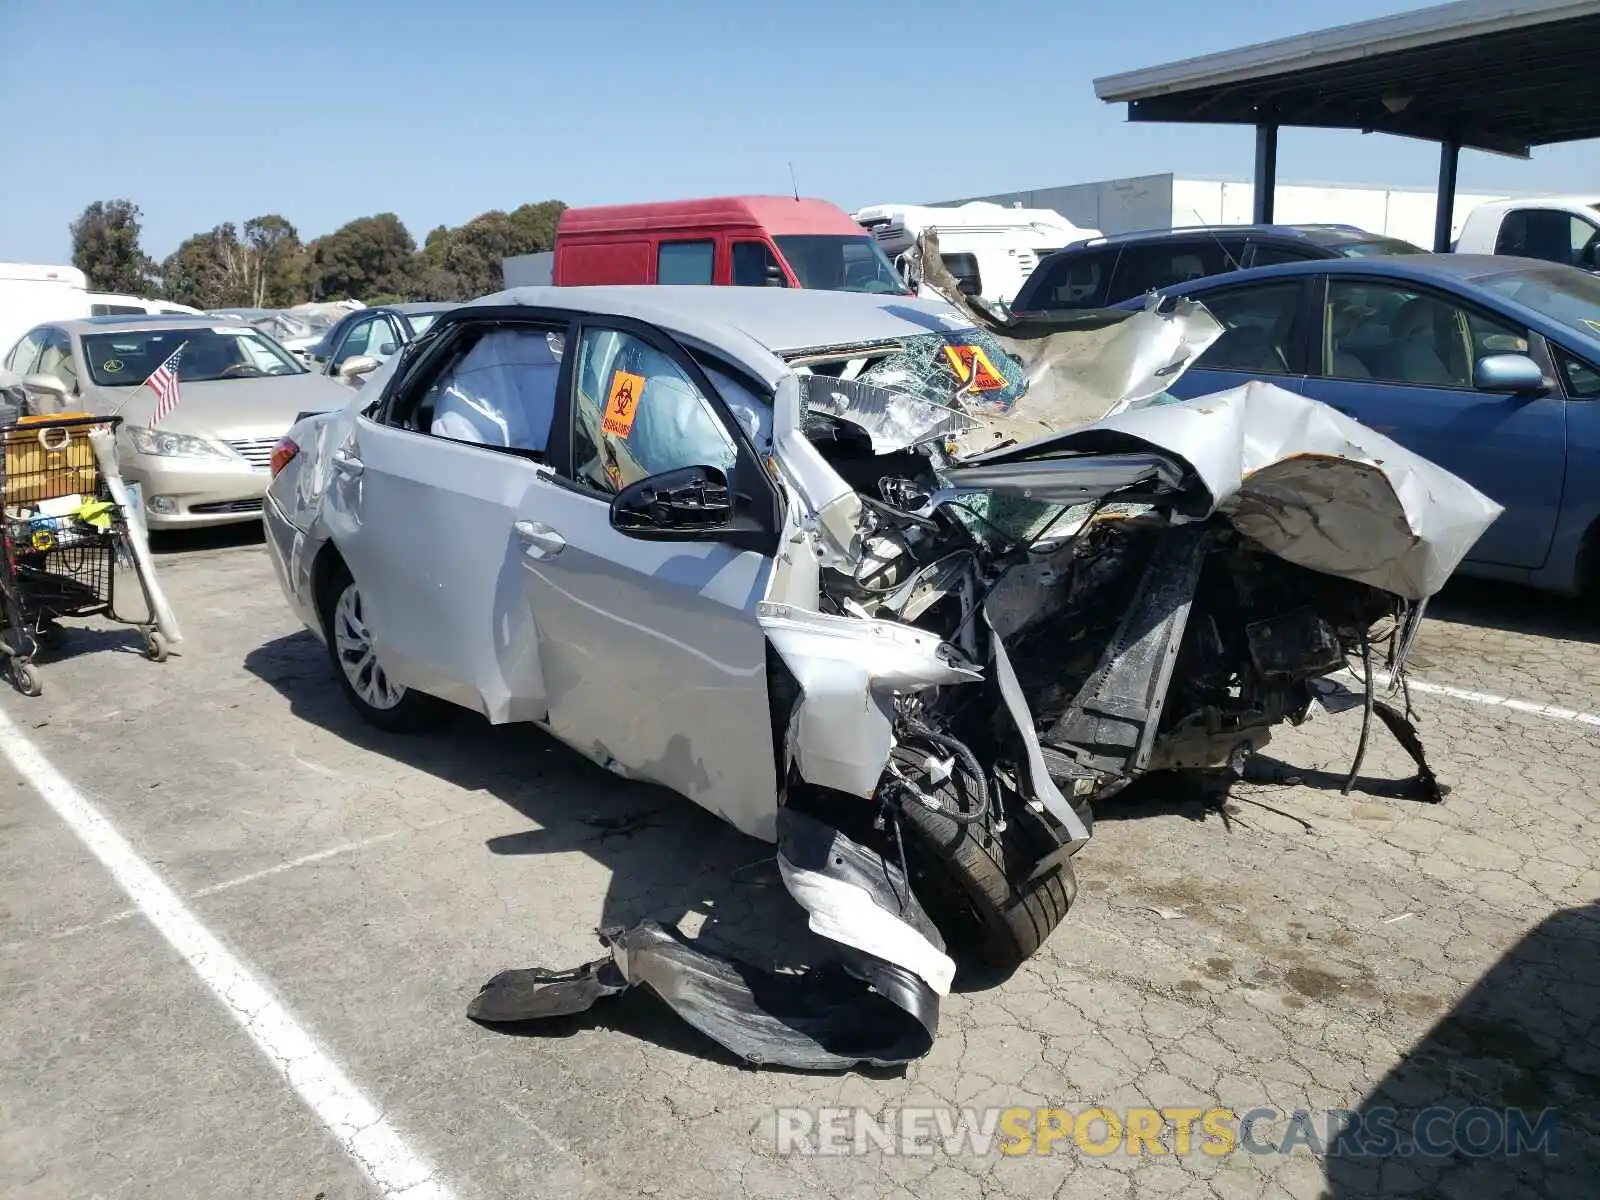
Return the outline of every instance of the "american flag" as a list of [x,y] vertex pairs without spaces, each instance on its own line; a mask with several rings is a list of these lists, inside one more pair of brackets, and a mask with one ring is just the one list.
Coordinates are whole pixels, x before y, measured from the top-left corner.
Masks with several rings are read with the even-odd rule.
[[143,386],[148,386],[157,394],[158,401],[151,424],[157,424],[176,407],[180,399],[178,369],[181,356],[187,344],[183,343],[145,380]]

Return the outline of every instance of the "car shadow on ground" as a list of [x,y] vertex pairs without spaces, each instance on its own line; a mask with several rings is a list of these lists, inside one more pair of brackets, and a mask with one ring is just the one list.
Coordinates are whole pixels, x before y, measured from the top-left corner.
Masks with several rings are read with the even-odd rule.
[[[700,948],[769,970],[801,967],[819,961],[827,947],[807,929],[806,914],[782,886],[772,846],[745,835],[685,799],[663,788],[618,778],[529,724],[495,726],[465,710],[436,731],[413,735],[387,734],[368,725],[353,711],[336,682],[324,647],[304,631],[265,644],[246,655],[245,668],[285,696],[294,715],[355,745],[467,790],[490,794],[529,820],[529,828],[487,839],[486,853],[528,858],[528,887],[539,887],[540,857],[576,852],[586,854],[610,872],[609,884],[599,910],[580,917],[595,928],[626,927],[648,918],[691,934]],[[719,1061],[738,1061],[638,988],[583,1014],[511,1030],[537,1036],[568,1036],[581,1029],[602,1026]],[[514,964],[561,969],[579,966],[576,961]],[[597,938],[591,958],[606,956]]]
[[1559,640],[1600,644],[1600,623],[1592,600],[1556,595],[1513,584],[1455,577],[1427,604],[1427,620],[1466,625]]
[[[1593,1196],[1600,1173],[1600,1003],[1600,902],[1552,913],[1501,958],[1359,1103],[1355,1136],[1329,1146],[1325,1164],[1328,1200],[1360,1200],[1380,1196]],[[1397,1145],[1385,1143],[1381,1128],[1393,1129]],[[1450,1152],[1431,1157],[1420,1151],[1448,1148]]]
[[152,556],[165,557],[207,551],[265,545],[265,528],[259,520],[196,529],[151,531],[148,538]]

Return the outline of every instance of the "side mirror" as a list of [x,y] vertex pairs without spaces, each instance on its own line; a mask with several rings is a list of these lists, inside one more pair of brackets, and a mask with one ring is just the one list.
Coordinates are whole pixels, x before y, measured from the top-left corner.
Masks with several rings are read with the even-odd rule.
[[338,368],[336,374],[341,381],[348,382],[354,377],[369,374],[378,369],[381,363],[378,359],[365,355],[354,355],[344,361]]
[[58,403],[64,404],[71,393],[66,383],[56,375],[40,373],[26,376],[22,381],[23,388],[36,395],[49,396]]
[[1533,359],[1524,354],[1504,353],[1485,356],[1478,360],[1475,366],[1473,380],[1475,388],[1481,391],[1511,394],[1525,394],[1543,391],[1547,386],[1543,371]]
[[647,540],[716,540],[734,531],[733,506],[723,471],[711,466],[694,466],[661,473],[623,487],[610,504],[610,524],[624,535]]

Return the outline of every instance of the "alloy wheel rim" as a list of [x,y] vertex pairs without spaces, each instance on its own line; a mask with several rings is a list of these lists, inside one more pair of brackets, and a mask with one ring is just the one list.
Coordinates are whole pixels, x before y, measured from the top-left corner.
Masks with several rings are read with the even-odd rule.
[[391,681],[379,663],[374,652],[370,632],[364,622],[362,599],[358,587],[352,582],[341,593],[335,605],[333,627],[336,653],[341,667],[353,691],[365,703],[376,709],[385,710],[394,708],[404,697],[405,689]]

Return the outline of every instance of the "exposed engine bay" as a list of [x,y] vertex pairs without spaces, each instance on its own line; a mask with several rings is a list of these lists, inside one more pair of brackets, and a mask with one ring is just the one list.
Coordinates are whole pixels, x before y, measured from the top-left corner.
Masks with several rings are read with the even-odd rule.
[[[814,416],[807,433],[829,463],[859,491],[867,528],[857,560],[821,575],[824,612],[905,622],[934,634],[977,664],[987,661],[986,634],[1005,639],[1052,777],[1077,802],[1108,798],[1141,774],[1163,770],[1240,770],[1245,756],[1266,744],[1274,725],[1304,721],[1319,693],[1310,684],[1371,653],[1374,640],[1388,642],[1390,671],[1401,668],[1398,639],[1421,616],[1419,607],[1380,589],[1297,566],[1253,546],[1221,516],[1175,524],[1159,483],[1142,482],[1079,506],[1014,504],[1003,524],[983,513],[1004,506],[991,496],[963,498],[941,479],[936,453],[923,448],[873,456],[867,435],[840,419]],[[931,728],[988,763],[1015,759],[989,688],[956,687],[903,704],[902,723],[926,740]],[[1032,519],[1024,533],[1015,532],[1019,510]],[[1431,790],[1432,776],[1419,760],[1419,771]],[[975,618],[982,605],[994,626]]]

